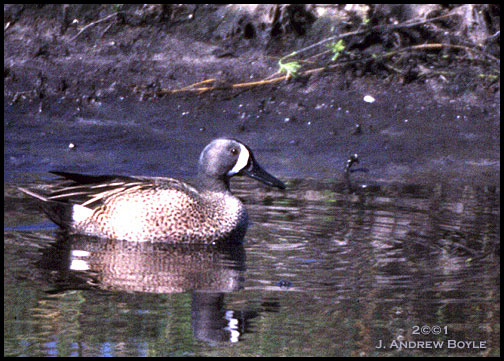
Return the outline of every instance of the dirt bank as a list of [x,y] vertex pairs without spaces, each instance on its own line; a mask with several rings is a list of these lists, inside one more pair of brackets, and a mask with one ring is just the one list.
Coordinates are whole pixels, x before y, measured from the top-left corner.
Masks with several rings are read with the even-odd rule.
[[[139,173],[192,175],[194,160],[206,141],[217,136],[235,136],[250,144],[276,174],[289,177],[336,177],[349,154],[358,153],[369,172],[360,176],[372,180],[423,181],[454,180],[499,183],[500,139],[500,27],[499,20],[500,7],[485,5],[452,7],[434,6],[300,6],[148,5],[4,5],[4,60],[5,176],[19,172],[42,172],[55,168],[90,172]],[[69,152],[70,142],[78,146]]]

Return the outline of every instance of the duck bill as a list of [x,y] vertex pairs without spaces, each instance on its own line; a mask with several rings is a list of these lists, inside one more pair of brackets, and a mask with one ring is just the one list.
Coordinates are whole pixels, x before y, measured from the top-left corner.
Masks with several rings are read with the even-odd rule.
[[281,189],[286,189],[285,184],[261,168],[257,162],[253,161],[247,168],[243,169],[242,173],[254,179],[258,180],[267,185]]

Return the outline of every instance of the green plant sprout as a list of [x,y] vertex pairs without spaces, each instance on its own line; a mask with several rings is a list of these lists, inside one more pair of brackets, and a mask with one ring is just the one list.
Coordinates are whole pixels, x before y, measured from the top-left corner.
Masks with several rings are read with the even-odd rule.
[[341,53],[345,48],[344,42],[341,38],[338,42],[333,42],[330,44],[326,45],[333,54],[332,61],[334,61],[338,58]]
[[297,72],[301,66],[298,61],[294,61],[286,63],[282,63],[282,60],[279,60],[279,73],[286,73],[287,77],[295,77]]

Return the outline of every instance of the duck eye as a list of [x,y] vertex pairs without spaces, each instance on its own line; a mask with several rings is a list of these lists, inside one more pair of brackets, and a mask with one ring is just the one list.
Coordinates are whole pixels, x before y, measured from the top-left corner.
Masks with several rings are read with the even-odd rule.
[[233,147],[234,148],[231,148],[230,152],[232,153],[230,154],[237,155],[239,153],[238,149]]

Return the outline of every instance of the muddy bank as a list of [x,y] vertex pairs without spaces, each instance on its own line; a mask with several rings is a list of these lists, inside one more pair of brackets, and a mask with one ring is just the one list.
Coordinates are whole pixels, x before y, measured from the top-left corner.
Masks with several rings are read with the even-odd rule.
[[[15,178],[16,174],[60,169],[83,172],[191,176],[195,173],[194,165],[203,146],[216,136],[236,137],[249,144],[265,167],[281,177],[338,178],[345,161],[351,153],[359,153],[363,165],[370,172],[356,175],[366,180],[419,182],[458,181],[477,183],[498,183],[500,164],[500,77],[495,78],[489,57],[500,57],[500,48],[496,52],[490,20],[480,22],[487,26],[466,36],[465,45],[487,55],[468,59],[467,53],[445,47],[394,63],[356,62],[355,57],[370,51],[381,54],[416,45],[429,38],[439,44],[439,29],[446,30],[452,42],[461,37],[468,10],[480,11],[483,18],[492,19],[493,8],[468,9],[432,8],[430,15],[407,10],[325,8],[193,6],[144,7],[128,6],[113,9],[109,6],[38,6],[6,5],[4,21],[4,51],[5,179]],[[303,65],[296,77],[266,84],[236,88],[232,85],[281,77],[278,60],[295,50],[303,49],[334,34],[361,30],[364,20],[372,26],[383,26],[381,34],[365,33],[346,42],[343,65],[330,62],[331,53],[313,60],[307,53],[295,58]],[[458,11],[460,22],[426,23],[418,29],[409,27],[387,32],[389,24],[428,20],[428,16],[443,16]],[[168,93],[208,79],[217,79],[203,84],[213,89],[205,92],[187,91]],[[366,94],[372,96],[373,102],[365,101]],[[433,63],[435,71],[429,71],[428,65]]]

